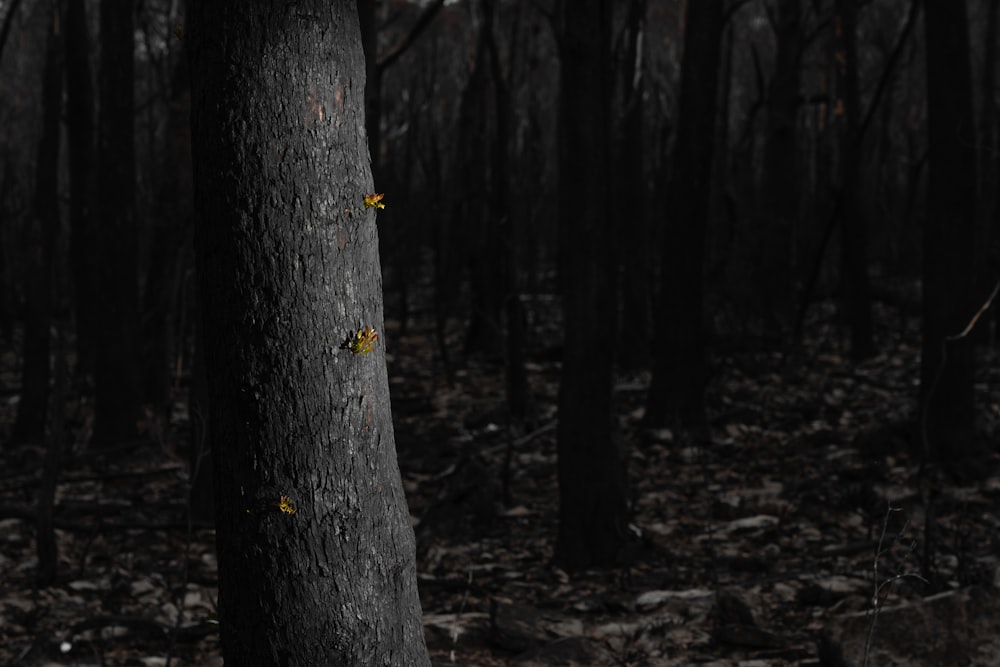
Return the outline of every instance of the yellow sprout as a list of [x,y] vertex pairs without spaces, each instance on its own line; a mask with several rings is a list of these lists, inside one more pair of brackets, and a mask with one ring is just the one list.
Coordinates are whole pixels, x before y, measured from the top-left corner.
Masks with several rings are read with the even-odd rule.
[[294,515],[297,511],[297,510],[290,498],[288,496],[282,495],[279,500],[276,504],[279,510],[284,513],[291,515]]
[[377,332],[369,326],[365,326],[357,331],[350,339],[347,344],[347,348],[354,354],[367,354],[373,351],[378,338]]
[[385,204],[383,203],[384,193],[372,193],[364,195],[364,204],[365,208],[385,209]]

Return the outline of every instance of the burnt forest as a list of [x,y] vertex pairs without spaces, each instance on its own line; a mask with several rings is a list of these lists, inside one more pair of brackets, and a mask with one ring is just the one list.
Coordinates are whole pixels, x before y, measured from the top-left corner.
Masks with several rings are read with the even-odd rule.
[[338,667],[978,666],[1000,665],[1000,41],[998,0],[73,0],[0,0],[0,664],[29,667]]

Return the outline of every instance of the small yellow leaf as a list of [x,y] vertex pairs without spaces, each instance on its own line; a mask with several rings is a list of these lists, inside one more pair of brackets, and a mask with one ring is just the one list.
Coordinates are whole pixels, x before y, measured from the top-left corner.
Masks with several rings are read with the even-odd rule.
[[371,326],[365,326],[357,331],[349,340],[345,345],[353,354],[367,354],[373,351],[378,338],[377,332]]
[[364,206],[367,208],[384,209],[385,205],[382,201],[384,197],[384,193],[373,193],[364,195]]
[[297,512],[297,508],[296,508],[291,500],[288,496],[282,495],[280,499],[276,504],[279,510],[284,513],[291,515],[293,515]]

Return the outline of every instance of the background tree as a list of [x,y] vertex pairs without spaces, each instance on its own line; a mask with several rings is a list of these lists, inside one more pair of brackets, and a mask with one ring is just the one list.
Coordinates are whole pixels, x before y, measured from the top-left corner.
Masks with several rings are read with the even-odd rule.
[[921,412],[930,456],[972,474],[977,467],[965,461],[976,454],[974,393],[975,357],[972,339],[946,340],[961,333],[977,310],[979,300],[974,292],[974,272],[976,264],[976,133],[972,103],[968,29],[965,0],[925,0],[929,170],[927,210],[923,234],[923,333],[921,363]]
[[625,457],[612,437],[611,395],[613,350],[607,343],[608,327],[615,323],[612,237],[610,231],[609,67],[610,3],[605,0],[588,0],[574,3],[561,2],[557,19],[561,71],[559,85],[559,172],[560,268],[565,314],[565,338],[558,404],[559,411],[558,434],[559,524],[554,560],[568,569],[616,565],[627,533]]
[[767,91],[759,225],[757,239],[758,294],[762,300],[766,331],[772,336],[780,339],[789,330],[793,288],[793,235],[799,209],[798,184],[797,122],[800,100],[800,69],[803,37],[801,30],[802,0],[777,0],[776,12],[771,16],[776,39],[774,71]]
[[704,314],[703,294],[704,250],[710,203],[713,148],[715,133],[717,86],[724,18],[722,0],[707,0],[689,4],[685,30],[678,137],[674,150],[672,176],[669,186],[660,291],[657,313],[657,338],[652,382],[647,403],[647,418],[652,424],[677,423],[700,428],[706,424],[704,396],[706,380],[703,318]]
[[99,172],[100,209],[97,237],[100,334],[98,338],[96,357],[94,441],[103,444],[119,442],[135,437],[140,410],[141,391],[139,382],[137,229],[134,136],[134,8],[132,3],[118,0],[102,0],[100,7],[101,51],[100,65]]
[[355,0],[257,6],[222,1],[193,3],[189,22],[193,80],[193,137],[198,215],[198,249],[217,512],[221,632],[226,661],[241,665],[428,665],[416,587],[413,536],[396,462],[383,339],[348,344],[358,330],[384,332],[375,214],[364,207],[364,196],[374,190],[364,129],[364,62]]
[[646,61],[646,0],[630,0],[627,7],[620,65],[621,109],[616,156],[617,164],[616,199],[631,204],[619,212],[621,226],[630,230],[620,236],[618,248],[621,277],[621,319],[619,324],[620,336],[632,342],[616,351],[620,367],[635,370],[646,366],[650,356],[650,333],[652,329],[652,267],[651,238],[647,213],[647,184],[644,164],[646,151],[643,116],[647,106],[644,102],[646,91],[645,75]]
[[74,289],[73,298],[75,317],[76,359],[75,374],[78,380],[93,377],[96,360],[96,346],[97,332],[95,217],[93,206],[96,180],[94,176],[94,96],[91,70],[90,43],[85,0],[68,0],[66,15],[66,111],[70,198],[69,208],[70,254]]
[[59,3],[52,0],[42,80],[42,129],[37,151],[34,206],[34,221],[29,230],[28,273],[22,375],[22,391],[13,435],[16,440],[41,441],[44,437],[47,418],[50,376],[50,329],[52,318],[52,295],[55,247],[60,223],[58,192],[59,182],[60,118],[62,114],[63,50],[63,36]]
[[840,182],[842,202],[839,208],[841,219],[841,280],[843,296],[841,300],[851,332],[851,354],[856,359],[866,359],[875,353],[872,328],[871,303],[867,253],[867,222],[861,200],[860,185],[861,167],[861,130],[857,43],[857,0],[836,0],[835,7],[836,66],[838,75],[836,108],[843,124],[841,132]]

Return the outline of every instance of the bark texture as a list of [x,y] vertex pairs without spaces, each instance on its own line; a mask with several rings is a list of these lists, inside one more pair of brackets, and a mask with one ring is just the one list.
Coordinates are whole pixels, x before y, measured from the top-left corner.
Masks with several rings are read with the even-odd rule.
[[210,408],[209,429],[214,462],[222,642],[227,665],[428,665],[416,585],[414,539],[397,466],[382,337],[369,354],[355,354],[343,344],[363,326],[382,332],[383,310],[375,214],[363,206],[364,195],[373,191],[364,121],[365,66],[355,0],[257,4],[221,0],[192,4],[189,30],[193,79],[192,123],[198,219],[197,244]]

